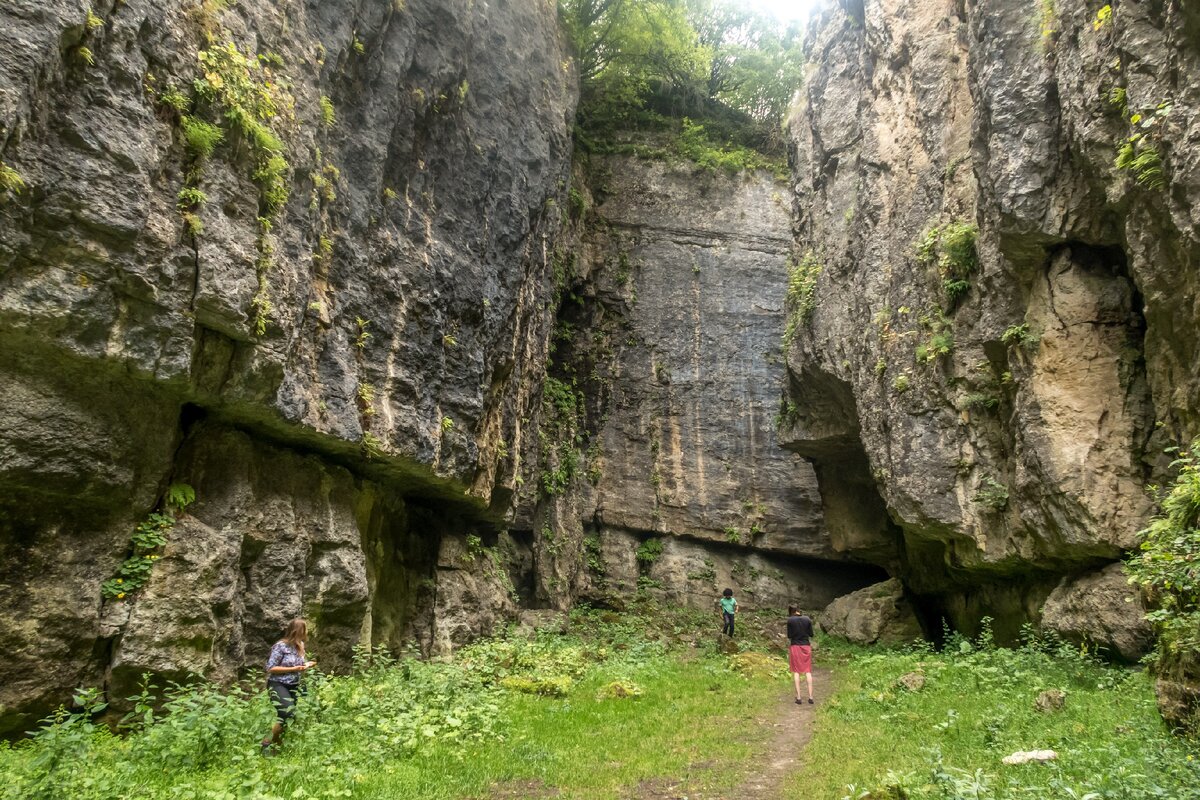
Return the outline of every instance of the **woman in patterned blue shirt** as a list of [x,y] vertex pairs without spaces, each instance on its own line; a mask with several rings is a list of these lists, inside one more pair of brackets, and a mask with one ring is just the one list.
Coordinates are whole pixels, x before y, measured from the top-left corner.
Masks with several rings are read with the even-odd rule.
[[265,755],[278,742],[286,724],[294,716],[296,700],[304,691],[300,683],[301,674],[314,666],[316,661],[305,661],[305,642],[307,638],[307,622],[297,617],[289,623],[281,640],[273,645],[265,667],[268,692],[276,710],[277,720],[272,728],[270,736],[260,743]]

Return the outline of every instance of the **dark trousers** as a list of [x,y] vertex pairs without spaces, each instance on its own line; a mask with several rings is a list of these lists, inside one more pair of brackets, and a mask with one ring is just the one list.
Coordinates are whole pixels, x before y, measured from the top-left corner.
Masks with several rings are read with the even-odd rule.
[[288,684],[275,680],[269,680],[267,685],[269,696],[276,710],[277,718],[280,723],[285,724],[294,716],[297,699],[306,692],[300,684]]
[[722,633],[732,638],[734,635],[734,622],[735,616],[733,613],[722,611],[723,621]]

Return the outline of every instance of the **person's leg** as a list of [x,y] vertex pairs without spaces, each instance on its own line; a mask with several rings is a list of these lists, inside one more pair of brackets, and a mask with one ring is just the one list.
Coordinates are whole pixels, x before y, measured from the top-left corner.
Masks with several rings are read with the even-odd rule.
[[[813,689],[812,676],[811,672],[805,673],[807,687],[808,699],[809,703],[813,703]],[[797,697],[799,697],[799,677],[797,674]]]
[[802,698],[801,691],[800,677],[800,673],[796,672],[791,673],[793,676],[795,689],[796,701],[800,702]]
[[264,749],[279,742],[286,722],[294,712],[295,700],[294,687],[272,682],[268,688],[269,694],[277,714],[277,720],[272,727],[270,738],[263,741]]

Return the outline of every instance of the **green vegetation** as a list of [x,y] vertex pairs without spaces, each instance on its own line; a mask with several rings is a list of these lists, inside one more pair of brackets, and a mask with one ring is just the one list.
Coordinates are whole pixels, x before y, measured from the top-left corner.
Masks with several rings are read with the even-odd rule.
[[785,304],[788,314],[783,341],[786,350],[798,329],[810,322],[816,307],[816,292],[817,282],[823,266],[810,249],[800,260],[789,259],[789,276]]
[[[615,148],[649,157],[679,156],[710,169],[735,170],[765,168],[781,172],[784,159],[779,127],[793,91],[803,80],[799,25],[783,28],[774,18],[749,11],[732,0],[559,0],[559,11],[573,42],[582,85],[578,142],[587,150],[610,152]],[[638,129],[653,132],[664,147],[618,145],[616,132]]]
[[220,127],[204,121],[195,117],[184,115],[179,122],[186,146],[194,158],[203,159],[210,157],[217,146],[224,139],[224,134]]
[[[1172,485],[1159,495],[1161,511],[1140,534],[1141,542],[1139,550],[1129,557],[1127,565],[1132,581],[1141,587],[1151,600],[1154,609],[1147,615],[1159,634],[1154,656],[1156,673],[1175,680],[1200,674],[1200,437],[1186,449],[1171,448],[1178,456],[1171,466],[1179,472]],[[1200,733],[1200,720],[1193,720],[1192,728]]]
[[1003,333],[1001,337],[1001,342],[1006,346],[1012,348],[1034,349],[1038,344],[1040,337],[1035,333],[1031,331],[1028,323],[1019,324],[1008,327]]
[[652,538],[644,541],[638,546],[635,552],[635,557],[639,564],[648,566],[654,563],[663,554],[663,543],[661,539],[656,538]]
[[26,188],[26,183],[22,177],[17,171],[0,160],[0,191],[14,194],[18,194]]
[[[0,745],[0,799],[70,798],[97,800],[121,797],[189,798],[418,797],[428,800],[535,795],[544,784],[567,797],[595,799],[625,796],[643,781],[682,775],[699,790],[722,797],[737,784],[754,751],[770,735],[755,716],[774,706],[784,686],[778,671],[750,676],[710,648],[697,653],[690,641],[700,626],[712,628],[711,616],[690,612],[659,617],[583,610],[572,613],[568,635],[501,636],[463,648],[448,662],[397,661],[381,651],[358,651],[352,674],[338,677],[309,673],[309,690],[277,756],[261,758],[257,743],[274,717],[264,692],[239,687],[225,692],[206,685],[160,689],[147,681],[124,725],[129,734],[121,737],[90,721],[89,712],[103,709],[94,690],[80,693],[77,712],[63,711],[44,724],[33,739],[13,746]],[[664,718],[688,723],[664,726]]]
[[553,377],[547,377],[543,385],[543,426],[539,432],[542,454],[543,470],[540,477],[541,490],[548,496],[556,496],[565,492],[578,472],[581,459],[579,435],[577,431],[583,400],[582,395],[576,392],[574,385]]
[[372,338],[372,334],[368,331],[371,321],[356,316],[355,323],[357,330],[354,345],[361,350],[365,348],[368,341]]
[[[818,653],[818,662],[833,663],[837,693],[827,704],[817,706],[814,737],[803,756],[805,766],[781,795],[786,800],[821,798],[849,800],[1015,800],[1019,798],[1061,798],[1065,800],[1143,800],[1149,798],[1200,799],[1200,761],[1193,760],[1196,743],[1170,736],[1156,713],[1151,684],[1143,672],[1102,665],[1071,645],[1029,637],[1020,649],[995,648],[987,635],[974,643],[953,635],[939,653],[920,646],[906,651],[865,650],[837,644]],[[1058,758],[1045,764],[1006,766],[1001,760],[1014,752],[1053,748]],[[1036,695],[1050,688],[1066,692],[1065,707],[1049,713],[1035,710]],[[913,672],[925,678],[923,687],[910,691],[899,679]]]
[[1008,506],[1009,499],[1009,492],[1006,486],[998,482],[991,476],[984,476],[980,486],[973,498],[976,503],[995,512],[1001,511]]
[[263,75],[263,68],[258,59],[243,54],[232,41],[200,51],[197,55],[203,76],[195,80],[194,87],[203,108],[220,117],[248,148],[253,159],[252,177],[259,187],[264,216],[271,217],[286,203],[290,190],[288,185],[290,166],[284,156],[284,143],[270,127],[270,122],[277,116],[281,105],[290,106],[293,101],[280,86]]
[[[1166,172],[1159,143],[1163,126],[1172,111],[1171,103],[1161,102],[1152,110],[1135,113],[1129,116],[1129,124],[1135,131],[1119,145],[1115,163],[1116,168],[1131,173],[1138,184],[1153,190],[1162,190],[1166,188]],[[1121,98],[1123,102],[1126,97],[1123,93]]]
[[978,229],[974,224],[957,221],[941,226],[932,226],[925,231],[915,247],[915,256],[919,262],[928,265],[936,265],[940,276],[947,309],[953,309],[970,288],[970,277],[979,265],[976,244]]
[[[224,692],[206,684],[162,690],[146,679],[116,735],[90,718],[104,708],[96,689],[79,690],[72,711],[59,710],[27,741],[0,745],[0,798],[188,798],[419,797],[431,800],[550,796],[588,800],[638,796],[657,785],[672,785],[672,796],[735,797],[742,782],[761,776],[779,728],[769,722],[795,712],[778,637],[778,611],[743,612],[739,654],[728,657],[692,643],[715,627],[711,613],[638,605],[629,613],[576,609],[565,633],[508,634],[474,643],[444,661],[395,660],[384,651],[359,649],[348,676],[308,673],[310,690],[275,757],[263,758],[255,751],[273,716],[258,679]],[[814,737],[772,797],[932,800],[1007,800],[1026,797],[1083,800],[1200,799],[1200,766],[1193,741],[1169,736],[1156,714],[1150,683],[1142,672],[1102,665],[1074,647],[1030,636],[1019,649],[996,649],[987,628],[975,642],[951,634],[941,652],[922,644],[902,650],[867,649],[819,636],[816,663],[834,672],[831,681],[819,676]],[[1059,757],[1045,764],[1007,767],[1000,760],[1015,751],[1053,748]],[[1035,698],[1047,688],[1066,692],[1065,706],[1055,712],[1036,711]],[[468,538],[467,551],[494,552]],[[916,673],[924,683],[899,679]]]
[[910,389],[910,377],[906,374],[901,374],[894,379],[892,383],[892,387],[898,394],[902,394],[906,392]]
[[335,108],[331,99],[327,96],[322,95],[319,101],[323,125],[327,128],[331,128],[336,125],[337,119]]
[[119,566],[117,575],[101,584],[101,595],[111,600],[124,600],[129,595],[139,590],[148,581],[154,564],[160,557],[160,551],[167,541],[166,535],[175,525],[175,514],[182,511],[196,499],[194,489],[187,484],[177,483],[169,486],[164,496],[162,511],[152,513],[136,527],[130,541],[131,555]]

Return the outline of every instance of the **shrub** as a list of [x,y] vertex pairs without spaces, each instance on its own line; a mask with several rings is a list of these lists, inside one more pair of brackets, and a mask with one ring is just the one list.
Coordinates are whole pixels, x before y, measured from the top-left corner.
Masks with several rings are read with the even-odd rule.
[[974,224],[958,221],[953,221],[943,226],[933,226],[927,229],[915,245],[914,254],[919,263],[936,266],[942,281],[942,286],[947,302],[947,306],[952,308],[970,289],[970,276],[978,269],[978,255],[976,245],[978,229]]
[[1019,324],[1008,327],[1003,333],[1001,337],[1001,342],[1008,347],[1018,347],[1030,349],[1036,346],[1039,340],[1039,336],[1031,331],[1028,323]]
[[1141,542],[1138,550],[1130,556],[1127,565],[1132,581],[1144,589],[1155,607],[1147,617],[1158,630],[1157,659],[1158,669],[1164,673],[1178,672],[1186,663],[1200,661],[1200,438],[1196,438],[1186,450],[1172,449],[1179,456],[1171,465],[1179,473],[1161,499],[1161,511],[1139,535]]
[[1009,497],[1008,488],[990,476],[985,476],[982,481],[982,485],[973,498],[975,502],[993,511],[1001,511],[1008,505]]
[[635,553],[636,560],[640,563],[648,566],[654,563],[660,557],[663,552],[663,542],[657,538],[652,538],[646,540],[639,545]]
[[18,194],[26,187],[26,183],[20,174],[14,169],[0,161],[0,191],[8,192],[14,194]]
[[336,126],[336,112],[332,100],[327,96],[323,96],[319,99],[322,121],[325,127],[330,128]]

